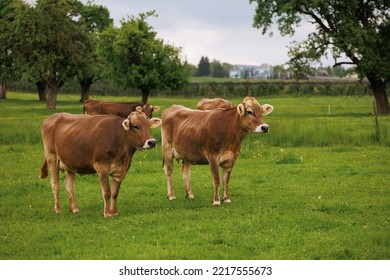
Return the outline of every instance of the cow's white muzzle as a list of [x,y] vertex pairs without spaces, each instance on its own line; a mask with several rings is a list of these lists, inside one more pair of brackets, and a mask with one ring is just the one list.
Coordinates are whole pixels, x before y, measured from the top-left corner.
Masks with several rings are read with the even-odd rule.
[[257,126],[255,132],[263,133],[267,133],[269,130],[269,126],[266,124],[261,124],[263,125],[259,125],[258,128]]
[[145,141],[143,148],[146,149],[156,147],[156,143],[157,143],[156,139],[149,139]]

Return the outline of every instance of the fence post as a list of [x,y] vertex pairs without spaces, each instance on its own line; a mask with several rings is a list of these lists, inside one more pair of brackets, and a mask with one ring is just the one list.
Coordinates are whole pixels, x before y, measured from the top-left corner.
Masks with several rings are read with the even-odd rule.
[[378,143],[380,140],[380,135],[378,119],[376,103],[374,99],[373,104],[374,116],[375,122],[376,134],[375,138]]

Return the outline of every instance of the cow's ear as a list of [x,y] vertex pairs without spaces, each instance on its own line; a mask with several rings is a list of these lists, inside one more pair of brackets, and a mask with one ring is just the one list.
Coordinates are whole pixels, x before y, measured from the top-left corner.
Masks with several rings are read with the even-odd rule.
[[149,120],[150,126],[151,128],[155,128],[159,126],[160,124],[161,126],[162,120],[158,118],[152,118]]
[[153,106],[153,111],[155,112],[160,110],[160,107],[158,106]]
[[130,123],[129,119],[125,119],[122,123],[122,125],[125,130],[129,130],[130,128]]
[[261,106],[262,108],[262,113],[263,115],[267,115],[271,113],[273,110],[273,106],[268,104],[265,104]]
[[137,106],[136,109],[137,112],[142,113],[143,113],[143,110],[141,106]]
[[238,114],[241,116],[245,114],[245,107],[243,103],[242,103],[238,105],[237,108]]
[[160,124],[161,126],[162,120],[158,118],[153,118],[149,120],[150,126],[151,128],[155,128],[159,126]]

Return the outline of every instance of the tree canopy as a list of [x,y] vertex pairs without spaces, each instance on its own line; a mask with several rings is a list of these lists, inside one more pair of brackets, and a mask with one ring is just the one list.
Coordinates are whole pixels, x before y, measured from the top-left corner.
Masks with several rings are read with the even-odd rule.
[[0,3],[0,44],[0,99],[6,98],[6,83],[17,78],[20,74],[16,66],[15,61],[16,57],[16,53],[12,51],[13,46],[12,37],[12,24],[14,20],[16,7],[21,1],[6,0],[2,0]]
[[113,21],[110,17],[109,11],[105,6],[96,5],[92,2],[88,2],[84,4],[77,0],[71,0],[70,2],[78,17],[78,23],[84,30],[83,32],[87,35],[85,43],[86,51],[80,65],[76,68],[76,76],[81,88],[81,97],[80,101],[83,102],[89,99],[89,92],[91,84],[102,78],[103,62],[98,58],[97,49],[100,33],[111,25],[112,25]]
[[[390,108],[386,88],[390,80],[390,43],[390,0],[352,0],[348,1],[342,0],[276,0],[272,1],[262,0],[249,0],[256,5],[254,20],[254,27],[261,29],[263,34],[268,33],[272,35],[271,26],[276,20],[281,35],[293,35],[296,27],[305,19],[315,25],[316,31],[309,34],[307,39],[302,42],[295,42],[290,49],[289,53],[290,59],[289,63],[298,75],[306,72],[311,62],[317,62],[329,51],[335,60],[335,65],[350,64],[355,66],[355,71],[362,77],[367,78],[373,91],[378,108],[378,112],[385,114],[390,113]],[[348,58],[345,62],[342,57]]]
[[206,76],[210,76],[211,71],[210,66],[210,62],[208,57],[206,56],[202,56],[198,64],[198,69],[197,76],[203,77]]
[[16,11],[13,32],[13,50],[17,55],[17,65],[32,82],[44,81],[49,89],[47,104],[47,108],[55,110],[57,94],[64,82],[74,76],[76,71],[80,65],[86,65],[85,59],[89,49],[88,46],[89,41],[87,33],[77,21],[77,13],[69,1],[65,0],[54,1],[48,0],[38,0],[35,6],[30,6],[22,2]]
[[180,59],[180,49],[168,44],[157,38],[157,34],[146,20],[149,16],[156,16],[153,12],[130,17],[126,20],[122,20],[120,28],[114,27],[107,8],[96,4],[91,1],[84,3],[79,0],[38,0],[33,4],[20,0],[13,1],[5,0],[0,2],[0,39],[2,43],[0,47],[0,80],[1,84],[0,97],[5,97],[5,86],[7,82],[22,78],[37,84],[40,100],[46,100],[45,87],[49,87],[47,102],[47,108],[52,109],[56,107],[57,94],[66,81],[77,78],[82,90],[82,96],[81,101],[88,99],[89,88],[92,83],[103,77],[125,88],[139,88],[142,92],[142,99],[145,103],[151,91],[155,89],[179,89],[187,83],[190,70],[186,62]]
[[180,59],[180,49],[165,43],[161,39],[157,38],[157,34],[147,22],[147,18],[151,16],[156,16],[155,11],[146,13],[142,13],[137,17],[133,16],[121,21],[121,27],[117,28],[112,25],[101,34],[101,38],[99,46],[99,54],[105,65],[104,71],[104,75],[116,84],[125,88],[136,88],[141,90],[142,94],[142,102],[147,103],[148,97],[152,90],[169,88],[174,90],[179,89],[188,83],[189,72],[185,62]]

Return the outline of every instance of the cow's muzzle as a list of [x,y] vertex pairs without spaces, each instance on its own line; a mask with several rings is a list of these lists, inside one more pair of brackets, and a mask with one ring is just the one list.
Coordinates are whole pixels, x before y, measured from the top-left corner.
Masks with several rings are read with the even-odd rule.
[[156,139],[149,139],[147,140],[146,140],[144,145],[143,148],[146,149],[156,147],[156,143],[157,143]]
[[260,125],[256,128],[255,132],[268,133],[269,129],[269,126],[267,124],[264,124]]

